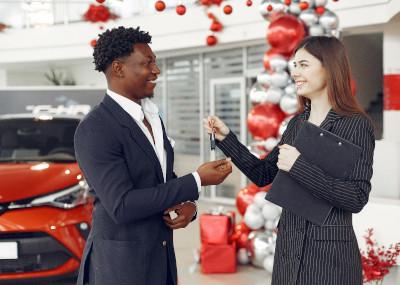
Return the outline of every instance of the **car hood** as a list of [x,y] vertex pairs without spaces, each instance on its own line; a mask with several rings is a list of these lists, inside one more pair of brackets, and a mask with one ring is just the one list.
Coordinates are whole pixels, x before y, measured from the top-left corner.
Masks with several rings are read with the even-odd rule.
[[77,164],[78,163],[51,163],[42,162],[38,163],[0,163],[0,203],[10,202],[42,195],[64,189],[70,186],[77,184],[81,176],[81,172]]

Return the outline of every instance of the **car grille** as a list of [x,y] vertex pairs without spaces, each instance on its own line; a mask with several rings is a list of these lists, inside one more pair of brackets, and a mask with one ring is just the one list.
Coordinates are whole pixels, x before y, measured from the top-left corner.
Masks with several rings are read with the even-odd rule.
[[0,233],[0,242],[8,242],[17,241],[18,245],[18,259],[14,260],[0,260],[0,274],[9,273],[14,273],[33,272],[53,269],[60,266],[72,257],[64,246],[63,246],[50,236],[43,233],[5,233],[7,234]]

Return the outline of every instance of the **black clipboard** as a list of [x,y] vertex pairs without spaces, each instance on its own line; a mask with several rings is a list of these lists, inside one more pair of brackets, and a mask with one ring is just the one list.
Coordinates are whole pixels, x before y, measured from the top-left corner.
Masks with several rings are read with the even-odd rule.
[[[294,141],[294,145],[305,159],[309,162],[317,166],[330,176],[337,178],[345,178],[349,175],[362,152],[362,148],[344,139],[309,122],[305,121]],[[300,184],[285,171],[279,170],[272,184],[271,188],[266,195],[266,199],[300,216],[317,225],[323,225],[330,212],[333,207],[330,203],[311,194],[312,193]]]

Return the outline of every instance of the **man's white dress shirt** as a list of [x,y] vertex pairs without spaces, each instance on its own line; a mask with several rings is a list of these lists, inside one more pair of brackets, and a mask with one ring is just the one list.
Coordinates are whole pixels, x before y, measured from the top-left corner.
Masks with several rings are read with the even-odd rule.
[[[131,100],[108,89],[107,90],[107,94],[130,115],[135,121],[139,126],[153,147],[156,154],[159,160],[162,170],[163,174],[164,182],[166,182],[167,154],[164,148],[164,140],[162,126],[158,108],[150,99],[146,98],[141,100],[141,105]],[[199,174],[196,172],[192,172],[196,182],[199,193],[201,190],[201,180]],[[151,126],[154,137],[154,142],[150,132],[143,122],[144,116]]]

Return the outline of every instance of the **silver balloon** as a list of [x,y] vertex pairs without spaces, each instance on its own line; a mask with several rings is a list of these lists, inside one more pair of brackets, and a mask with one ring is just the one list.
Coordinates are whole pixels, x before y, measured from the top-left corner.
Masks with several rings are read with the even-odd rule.
[[320,16],[319,21],[320,25],[325,29],[328,31],[334,30],[338,28],[339,22],[339,20],[336,14],[328,10],[327,10]]
[[271,231],[260,232],[262,231],[254,231],[249,234],[248,238],[248,242],[249,248],[248,248],[250,255],[250,260],[253,265],[258,267],[263,268],[263,263],[265,258],[273,252],[275,245],[276,239]]
[[280,102],[280,107],[284,113],[288,114],[289,115],[296,113],[298,110],[298,101],[297,96],[293,95],[285,94],[282,98]]
[[312,36],[320,36],[324,35],[324,28],[319,24],[315,24],[311,26],[310,25],[309,31],[309,35]]
[[266,92],[266,100],[263,102],[270,102],[268,103],[278,104],[280,101],[284,93],[283,90],[277,87],[270,87]]
[[286,118],[282,121],[282,122],[278,130],[278,136],[280,139],[287,128],[287,126],[289,122],[293,117],[294,116],[290,116]]
[[239,264],[244,265],[249,264],[250,262],[250,256],[248,250],[245,248],[240,248],[237,253],[237,259]]
[[263,85],[257,82],[255,83],[254,83],[249,92],[250,101],[253,103],[261,103],[266,102],[267,98],[267,93],[266,95],[267,90],[266,86]]
[[281,71],[279,72],[275,72],[270,75],[269,81],[270,81],[269,85],[272,86],[282,88],[286,87],[288,84],[289,78],[290,78],[288,73],[285,71]]
[[308,9],[306,10],[301,12],[299,16],[299,17],[306,25],[310,27],[311,26],[315,25],[318,21],[318,16],[315,11],[314,9]]
[[315,5],[316,7],[325,6],[327,5],[328,0],[315,0]]
[[288,62],[287,62],[286,58],[280,55],[275,55],[270,58],[269,63],[272,70],[280,72],[280,71],[284,71],[287,67]]

